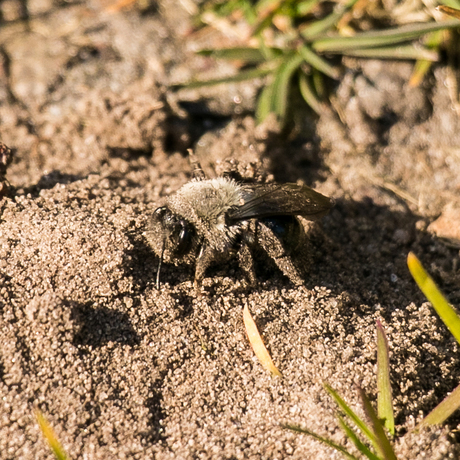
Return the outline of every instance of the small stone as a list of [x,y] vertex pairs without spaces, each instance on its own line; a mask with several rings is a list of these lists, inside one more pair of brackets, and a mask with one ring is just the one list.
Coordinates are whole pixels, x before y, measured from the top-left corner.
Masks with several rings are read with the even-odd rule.
[[439,238],[448,239],[460,244],[460,203],[450,203],[445,206],[440,216],[428,226],[428,232],[435,234]]

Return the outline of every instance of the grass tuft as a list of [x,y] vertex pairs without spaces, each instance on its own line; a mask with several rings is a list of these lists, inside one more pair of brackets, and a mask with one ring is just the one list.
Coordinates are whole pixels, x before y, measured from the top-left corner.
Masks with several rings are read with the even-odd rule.
[[[229,48],[201,50],[201,54],[218,59],[232,59],[238,61],[241,69],[236,75],[216,79],[192,81],[175,87],[200,87],[264,77],[264,86],[259,97],[256,115],[260,123],[272,112],[283,125],[288,118],[290,103],[294,87],[298,88],[307,105],[320,114],[325,108],[324,101],[314,89],[317,85],[318,73],[325,79],[338,80],[343,72],[335,56],[353,56],[375,59],[400,59],[417,61],[411,81],[413,85],[418,84],[429,69],[431,62],[438,61],[440,49],[447,36],[439,32],[460,28],[459,19],[404,24],[380,29],[368,29],[368,19],[362,9],[372,9],[369,4],[352,0],[347,2],[319,0],[238,0],[223,1],[213,0],[204,4],[201,13],[202,25],[210,23],[204,18],[222,18],[215,24],[238,22],[240,26],[245,22],[248,36],[241,40],[243,45]],[[382,10],[374,16],[391,18],[391,14]],[[443,6],[443,10],[459,18],[458,12]],[[420,39],[426,35],[430,36],[426,43]],[[380,21],[373,19],[374,25]]]

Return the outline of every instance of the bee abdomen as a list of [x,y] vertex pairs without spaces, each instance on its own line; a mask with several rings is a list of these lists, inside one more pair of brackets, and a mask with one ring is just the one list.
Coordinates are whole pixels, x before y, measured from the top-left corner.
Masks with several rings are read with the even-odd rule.
[[287,254],[291,253],[299,247],[303,240],[304,232],[303,227],[295,216],[282,216],[267,217],[259,220],[266,226],[267,226],[280,241]]

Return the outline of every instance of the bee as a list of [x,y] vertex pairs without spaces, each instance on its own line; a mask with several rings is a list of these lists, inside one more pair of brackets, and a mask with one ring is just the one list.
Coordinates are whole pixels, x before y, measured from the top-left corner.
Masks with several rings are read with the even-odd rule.
[[264,251],[293,283],[298,285],[304,282],[299,269],[293,262],[293,256],[302,253],[302,246],[305,242],[304,228],[296,216],[301,216],[309,220],[316,220],[327,214],[334,204],[333,200],[304,185],[292,183],[244,183],[226,175],[208,180],[192,152],[189,157],[193,167],[193,178],[167,199],[166,205],[158,208],[154,212],[145,236],[159,258],[159,262],[156,279],[156,287],[160,288],[160,272],[164,261],[176,264],[182,263],[195,265],[194,287],[199,292],[208,266],[217,263],[223,263],[234,257],[238,259],[239,265],[252,286],[256,284],[254,265],[254,256],[257,252]]

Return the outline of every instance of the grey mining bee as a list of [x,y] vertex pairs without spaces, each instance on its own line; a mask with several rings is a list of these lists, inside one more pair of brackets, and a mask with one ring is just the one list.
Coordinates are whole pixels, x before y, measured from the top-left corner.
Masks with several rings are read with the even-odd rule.
[[227,175],[212,179],[207,179],[196,158],[191,153],[190,158],[194,170],[193,179],[168,198],[165,206],[157,208],[154,212],[145,236],[159,258],[159,263],[156,281],[157,289],[160,284],[160,271],[163,262],[195,264],[195,288],[199,290],[207,268],[212,264],[227,261],[232,257],[237,257],[240,266],[251,284],[256,283],[253,256],[256,251],[264,251],[293,283],[302,284],[303,280],[292,258],[302,253],[302,246],[305,241],[304,227],[295,216],[301,216],[309,220],[316,220],[328,213],[333,205],[333,200],[304,185],[268,183],[247,183],[233,179]]

